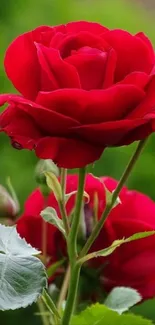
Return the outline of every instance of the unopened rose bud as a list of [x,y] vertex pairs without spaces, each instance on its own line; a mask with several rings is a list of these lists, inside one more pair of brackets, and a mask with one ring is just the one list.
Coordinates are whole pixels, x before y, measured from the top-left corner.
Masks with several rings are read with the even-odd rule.
[[19,206],[18,202],[11,197],[11,196],[7,191],[1,184],[0,186],[0,218],[4,218],[15,219],[15,218],[19,211]]
[[46,179],[45,172],[50,172],[54,174],[54,175],[58,177],[59,175],[59,169],[54,163],[51,159],[48,159],[44,160],[40,160],[37,165],[35,171],[35,177],[36,181],[39,185],[43,185],[45,184],[46,186]]

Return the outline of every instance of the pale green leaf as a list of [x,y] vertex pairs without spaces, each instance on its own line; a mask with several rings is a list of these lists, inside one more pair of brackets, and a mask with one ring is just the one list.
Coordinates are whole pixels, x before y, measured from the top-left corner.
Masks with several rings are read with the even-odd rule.
[[116,312],[109,309],[106,306],[98,304],[96,304],[89,307],[78,315],[77,316],[73,316],[71,321],[71,325],[153,325],[153,323],[149,320],[141,318],[143,317],[133,315],[131,314],[126,314],[120,315]]
[[44,265],[42,263],[38,258],[33,255],[39,255],[39,252],[28,244],[27,244],[25,240],[20,238],[17,232],[15,227],[7,227],[3,225],[0,225],[0,310],[7,310],[11,309],[13,310],[21,307],[25,307],[33,303],[42,294],[43,288],[45,288],[47,284]]
[[131,288],[125,287],[117,287],[113,289],[112,290],[104,302],[105,305],[109,308],[121,314],[126,311],[131,307],[140,302],[142,299],[141,295],[139,294],[137,290]]
[[59,218],[55,209],[51,207],[49,207],[45,208],[42,212],[41,210],[41,215],[45,221],[57,227],[63,234],[64,235],[65,235],[65,231],[62,220]]
[[46,179],[48,187],[51,189],[55,196],[58,202],[61,201],[62,201],[62,191],[60,183],[54,173],[50,172],[45,172]]

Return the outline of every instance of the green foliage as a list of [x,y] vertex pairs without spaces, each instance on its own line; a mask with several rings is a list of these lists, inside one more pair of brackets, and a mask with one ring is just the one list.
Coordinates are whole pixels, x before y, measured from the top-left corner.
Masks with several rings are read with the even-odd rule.
[[3,310],[16,309],[21,307],[25,307],[33,303],[42,294],[43,288],[45,288],[47,284],[44,266],[38,258],[34,256],[40,253],[35,249],[28,245],[25,240],[20,238],[17,232],[15,227],[7,227],[0,224],[0,309]]
[[104,257],[109,255],[113,253],[117,248],[123,244],[133,241],[148,237],[152,235],[155,235],[155,231],[148,231],[144,232],[136,233],[131,236],[130,237],[117,240],[116,240],[108,247],[93,253],[91,253],[86,256],[80,259],[83,261],[83,262],[95,257]]
[[62,191],[60,183],[57,178],[55,174],[51,172],[45,172],[46,180],[47,184],[50,189],[54,194],[58,202],[62,201]]
[[63,234],[65,237],[65,231],[62,220],[59,218],[55,209],[51,207],[48,207],[44,209],[41,213],[41,215],[45,221],[57,227]]
[[104,303],[108,308],[117,312],[120,314],[121,314],[126,311],[133,306],[141,301],[142,299],[141,295],[134,289],[125,287],[116,287],[110,292]]
[[143,318],[139,316],[135,316],[131,314],[118,315],[117,313],[109,309],[105,306],[103,305],[97,304],[90,307],[89,307],[80,314],[76,316],[72,317],[71,325],[104,325],[102,324],[109,325],[152,325],[152,321],[144,319]]

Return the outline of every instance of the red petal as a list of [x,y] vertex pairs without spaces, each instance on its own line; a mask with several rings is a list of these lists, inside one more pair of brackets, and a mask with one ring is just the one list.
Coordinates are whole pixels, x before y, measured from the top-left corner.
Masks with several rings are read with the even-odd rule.
[[77,50],[76,51],[82,47],[86,47],[86,46],[98,49],[102,51],[108,50],[111,48],[110,47],[105,40],[98,35],[95,35],[88,32],[80,32],[76,34],[70,34],[64,35],[64,36],[60,42],[58,42],[58,46],[56,47],[60,52],[61,56],[64,58],[71,55],[71,53],[73,50]]
[[88,90],[101,88],[103,83],[106,66],[107,57],[107,53],[96,49],[93,49],[88,47],[84,47],[74,53],[70,56],[65,59],[65,62],[67,62],[76,68],[77,71],[80,78],[81,86],[84,89]]
[[[126,135],[137,127],[141,125],[145,125],[148,121],[144,119],[130,120],[125,119],[125,120],[118,121],[108,122],[97,124],[86,125],[74,128],[74,135],[76,131],[78,136],[82,137],[85,141],[88,141],[95,145],[98,145],[106,147],[106,146],[125,145],[124,138]],[[133,139],[133,141],[134,141],[138,139]]]
[[148,83],[150,79],[150,76],[143,72],[133,72],[131,73],[124,78],[121,82],[121,84],[131,84],[136,86],[142,89],[144,89]]
[[26,148],[32,150],[36,141],[41,137],[41,134],[35,123],[31,118],[31,117],[24,112],[20,110],[19,110],[14,106],[10,106],[1,114],[0,119],[0,127],[1,125],[3,131],[10,137],[11,137],[13,146],[17,148],[18,149]]
[[89,124],[102,123],[102,122],[118,120],[122,119],[140,103],[144,97],[145,93],[134,85],[122,85],[118,84],[110,88],[103,90],[90,91],[87,100],[86,104],[87,108],[83,110],[83,114],[81,117],[82,124]]
[[110,87],[113,83],[114,81],[116,65],[117,61],[117,57],[116,52],[112,49],[111,48],[108,52],[107,58],[106,69],[104,77],[104,79],[103,83],[102,88],[106,88]]
[[35,99],[36,95],[39,90],[39,82],[40,74],[38,61],[35,47],[33,41],[31,33],[27,33],[20,36],[13,41],[9,47],[6,52],[5,61],[4,63],[6,72],[9,78],[17,89],[20,92],[26,97],[30,99]]
[[38,58],[41,68],[42,77],[41,84],[41,89],[44,91],[48,91],[59,88],[80,88],[80,83],[78,75],[76,69],[72,66],[66,62],[62,60],[58,51],[54,49],[50,48],[48,48],[40,44],[36,44],[38,54]]
[[144,99],[128,116],[128,118],[132,118],[132,119],[144,117],[147,113],[148,114],[155,112],[155,76],[153,76],[152,79],[148,85],[146,89],[146,95]]
[[78,121],[80,121],[82,115],[86,107],[86,105],[88,101],[89,96],[89,92],[79,89],[62,89],[51,92],[39,92],[36,101],[38,104],[48,108],[61,114],[65,116],[67,116],[74,119]]
[[154,53],[151,46],[150,46],[139,37],[137,36],[133,36],[129,33],[125,31],[119,30],[113,30],[108,32],[103,35],[104,39],[113,47],[117,54],[117,63],[116,72],[115,76],[116,82],[121,80],[122,79],[131,72],[138,71],[149,73],[150,73],[153,67],[155,59]]
[[81,31],[87,31],[94,34],[101,34],[109,30],[105,27],[98,23],[83,21],[78,21],[76,22],[71,22],[66,25],[66,31],[69,33],[77,33]]
[[38,215],[43,210],[45,201],[43,195],[38,187],[35,191],[33,191],[26,201],[24,207],[25,214],[30,215]]
[[77,121],[71,118],[56,112],[43,107],[42,106],[18,96],[14,95],[10,96],[8,96],[8,102],[14,103],[18,109],[19,109],[24,112],[26,112],[29,117],[33,119],[34,123],[38,126],[39,129],[45,133],[45,135],[67,135],[69,131],[70,128],[79,124]]
[[90,144],[86,142],[81,141],[77,139],[72,139],[51,137],[47,137],[39,141],[36,147],[36,154],[39,158],[46,159],[52,159],[59,167],[70,168],[80,168],[86,166],[86,165],[91,163],[100,158],[101,155],[103,151],[103,148],[95,146],[93,146]]
[[122,118],[131,110],[142,100],[144,96],[144,92],[136,87],[131,85],[116,85],[108,89],[92,91],[86,91],[78,89],[69,89],[57,90],[53,92],[47,93],[41,92],[38,94],[37,101],[40,105],[47,107],[64,115],[69,116],[79,121],[83,124],[100,123],[104,121],[118,119]]

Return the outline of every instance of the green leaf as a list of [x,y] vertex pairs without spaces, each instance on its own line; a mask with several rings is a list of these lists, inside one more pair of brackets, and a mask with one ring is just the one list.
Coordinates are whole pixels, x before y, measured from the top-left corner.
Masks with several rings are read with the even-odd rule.
[[89,307],[77,316],[73,316],[71,321],[71,325],[153,325],[153,323],[149,320],[143,319],[142,317],[129,314],[120,315],[114,311],[113,311],[109,309],[105,306],[103,305],[97,304],[90,307]]
[[104,303],[107,307],[121,314],[126,311],[131,307],[140,302],[142,299],[141,295],[139,294],[137,290],[131,288],[123,287],[116,287],[110,292]]
[[150,235],[155,235],[155,231],[145,231],[147,232],[142,232],[134,234],[133,235],[129,237],[124,239],[116,240],[112,243],[112,245],[102,250],[98,251],[94,253],[96,255],[93,257],[107,256],[111,254],[115,249],[125,243],[127,243],[132,241],[141,239],[147,237],[152,236]]
[[63,234],[65,237],[65,231],[62,220],[59,218],[55,209],[51,207],[49,207],[45,208],[42,212],[41,210],[41,215],[45,221],[57,227]]
[[119,247],[123,244],[136,240],[142,239],[143,238],[148,237],[152,235],[155,235],[155,231],[145,231],[147,232],[142,232],[134,234],[131,236],[127,238],[119,239],[121,240],[116,240],[108,247],[104,249],[94,252],[93,252],[89,254],[84,256],[85,257],[80,258],[78,262],[81,264],[82,264],[87,261],[93,258],[102,257],[103,257],[107,256],[111,254]]
[[38,258],[32,255],[38,255],[39,253],[36,249],[32,248],[24,239],[21,239],[17,232],[15,227],[7,227],[3,225],[0,225],[0,310],[7,310],[11,309],[13,310],[21,307],[25,307],[31,304],[38,299],[38,297],[42,294],[43,288],[47,287],[47,283],[44,266]]
[[47,272],[48,277],[51,277],[57,270],[62,264],[63,266],[63,264],[65,260],[66,259],[63,259],[53,264],[48,267]]
[[51,189],[55,196],[58,202],[62,201],[62,191],[61,186],[56,176],[51,172],[45,172],[46,179],[48,187]]

